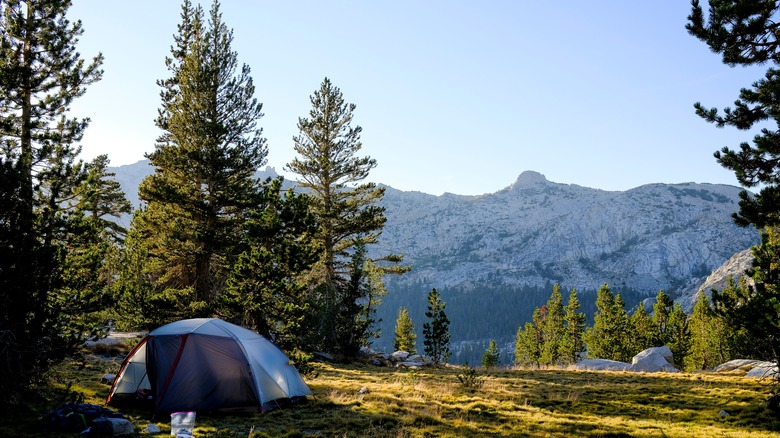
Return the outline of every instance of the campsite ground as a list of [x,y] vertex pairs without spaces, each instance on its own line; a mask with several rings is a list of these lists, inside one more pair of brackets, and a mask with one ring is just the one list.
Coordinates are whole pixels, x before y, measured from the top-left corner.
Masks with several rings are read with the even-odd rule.
[[[317,399],[262,415],[197,414],[195,436],[244,437],[364,436],[375,437],[476,436],[709,437],[715,436],[744,437],[780,437],[780,420],[762,406],[771,389],[767,382],[732,374],[697,373],[687,374],[571,371],[567,370],[479,370],[472,376],[462,367],[414,370],[355,364],[348,365],[314,364],[315,375],[305,378]],[[85,403],[102,404],[110,387],[99,380],[104,373],[116,373],[121,359],[90,354],[84,359],[65,362],[52,377],[56,395],[7,413],[0,420],[0,436],[41,436],[36,428],[37,419],[47,410],[75,395]],[[143,431],[151,422],[163,431],[156,436],[170,436],[170,418],[154,418],[142,411],[126,412],[134,423],[139,436],[155,436]]]

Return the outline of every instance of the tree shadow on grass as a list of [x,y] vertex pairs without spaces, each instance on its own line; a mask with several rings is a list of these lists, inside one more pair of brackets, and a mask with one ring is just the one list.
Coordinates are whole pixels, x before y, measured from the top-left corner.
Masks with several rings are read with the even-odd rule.
[[[518,371],[505,379],[523,382],[528,404],[556,416],[568,416],[572,421],[591,422],[594,416],[609,418],[609,423],[624,424],[641,421],[659,428],[659,435],[669,425],[680,425],[680,429],[712,428],[727,433],[763,433],[780,431],[780,420],[762,404],[770,394],[771,385],[767,381],[727,375],[706,373],[695,374],[580,371],[554,370],[535,370],[531,371]],[[728,415],[721,415],[721,411],[725,411]]]

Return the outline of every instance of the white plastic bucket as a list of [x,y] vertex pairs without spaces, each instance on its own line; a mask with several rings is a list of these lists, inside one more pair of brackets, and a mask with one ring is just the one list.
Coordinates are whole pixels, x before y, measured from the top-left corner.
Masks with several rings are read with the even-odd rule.
[[175,412],[171,414],[171,436],[181,437],[182,436],[192,436],[194,427],[195,426],[196,412]]

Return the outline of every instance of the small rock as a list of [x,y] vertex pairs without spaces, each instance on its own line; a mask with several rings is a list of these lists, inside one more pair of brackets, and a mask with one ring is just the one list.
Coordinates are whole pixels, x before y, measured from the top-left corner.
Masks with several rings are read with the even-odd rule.
[[101,379],[100,382],[106,384],[113,384],[114,381],[116,377],[116,375],[106,373],[108,374],[104,374]]
[[720,416],[722,417],[726,417],[730,416],[730,414],[724,410],[721,410],[719,413]]
[[600,370],[611,371],[625,371],[629,369],[631,365],[624,362],[615,361],[604,359],[586,359],[572,365],[572,369],[583,370],[602,371]]
[[133,423],[126,419],[122,418],[108,418],[102,417],[93,421],[93,428],[98,428],[101,430],[111,430],[112,432],[111,436],[127,436],[135,434],[135,429]]
[[357,390],[357,394],[362,395],[369,394],[370,392],[370,390],[366,387],[364,386]]
[[327,353],[323,352],[314,352],[313,355],[320,361],[331,362],[335,361],[334,360],[333,356]]
[[366,357],[376,356],[376,355],[380,354],[379,352],[365,346],[361,346],[360,349],[360,354]]
[[149,423],[145,429],[145,432],[152,433],[157,433],[161,432],[161,429],[157,426],[155,424]]
[[418,354],[414,354],[407,357],[406,360],[408,362],[422,362],[424,361],[422,356]]

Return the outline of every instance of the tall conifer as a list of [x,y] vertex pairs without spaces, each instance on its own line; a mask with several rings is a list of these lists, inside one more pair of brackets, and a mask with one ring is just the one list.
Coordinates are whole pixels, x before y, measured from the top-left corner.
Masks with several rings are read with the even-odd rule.
[[[285,168],[301,177],[297,184],[308,191],[312,198],[311,207],[320,224],[316,239],[323,249],[322,256],[311,272],[311,301],[316,312],[312,343],[323,349],[332,349],[347,355],[355,354],[366,337],[361,331],[367,330],[371,324],[365,324],[365,316],[376,289],[383,290],[381,280],[366,278],[370,273],[355,264],[356,256],[368,261],[361,251],[375,242],[385,223],[384,208],[379,205],[385,189],[365,180],[377,163],[372,157],[358,155],[362,147],[360,139],[362,128],[353,124],[355,105],[346,102],[339,88],[326,77],[320,87],[310,98],[312,106],[308,117],[301,117],[298,122],[299,134],[293,138],[297,155]],[[402,272],[409,268],[397,267],[402,257],[389,254],[381,259],[391,264],[375,265],[381,274]]]
[[565,308],[565,314],[564,319],[566,324],[564,333],[560,348],[561,352],[561,360],[563,364],[572,364],[577,362],[585,351],[585,347],[583,339],[586,318],[584,314],[579,311],[580,305],[577,295],[576,289],[572,289],[570,293],[567,305]]
[[[742,226],[753,226],[760,230],[761,244],[753,249],[754,259],[752,275],[755,281],[755,287],[746,287],[746,293],[731,297],[713,294],[713,301],[720,314],[750,336],[755,353],[780,365],[780,279],[776,267],[780,261],[778,230],[780,226],[780,145],[778,138],[780,123],[780,95],[777,91],[780,86],[780,35],[777,23],[780,16],[780,4],[776,1],[758,0],[738,1],[736,0],[707,2],[708,14],[698,0],[693,0],[686,28],[690,34],[702,41],[714,52],[722,56],[722,61],[729,66],[768,65],[767,72],[750,86],[741,89],[733,108],[727,107],[720,111],[716,108],[708,108],[698,102],[694,104],[697,115],[718,127],[730,127],[746,131],[758,127],[762,128],[753,136],[752,143],[742,142],[737,148],[723,147],[714,153],[715,159],[724,167],[733,171],[739,183],[746,188],[756,187],[761,188],[756,195],[744,190],[740,193],[739,211],[733,214],[735,222]],[[772,403],[775,407],[780,405],[780,394],[776,394]]]
[[558,364],[561,359],[561,345],[565,332],[564,309],[559,284],[553,285],[553,291],[545,306],[546,312],[541,328],[544,342],[542,348],[540,362],[544,364]]
[[425,316],[431,320],[423,324],[424,344],[424,350],[427,356],[436,364],[447,361],[450,355],[450,337],[449,326],[450,322],[445,312],[446,303],[442,300],[438,291],[434,287],[428,295],[428,307]]
[[661,346],[667,343],[669,339],[669,318],[674,306],[674,300],[662,290],[660,290],[657,295],[653,307],[653,312],[652,319],[655,331],[653,341],[657,346]]
[[630,334],[628,317],[620,294],[613,294],[606,284],[601,286],[597,293],[596,305],[597,309],[594,319],[594,325],[585,331],[585,339],[588,349],[588,357],[597,358],[620,361],[629,361],[632,356],[627,338]]
[[239,66],[237,53],[231,49],[233,35],[222,19],[219,2],[214,0],[206,24],[201,6],[193,8],[188,0],[182,6],[182,18],[171,54],[166,62],[172,77],[159,81],[162,102],[156,124],[162,131],[154,152],[148,155],[155,174],[144,179],[139,189],[139,198],[146,203],[146,210],[132,223],[144,237],[143,244],[150,258],[147,271],[156,294],[172,305],[183,305],[177,313],[182,316],[204,316],[212,313],[215,299],[224,292],[226,280],[238,254],[247,247],[241,233],[249,213],[261,201],[261,186],[253,174],[265,163],[267,151],[261,129],[256,124],[262,116],[262,106],[253,95],[255,90],[248,65]]
[[303,347],[305,319],[309,311],[309,306],[305,299],[306,287],[300,279],[301,274],[307,271],[319,256],[318,248],[312,244],[313,235],[316,231],[316,221],[308,208],[308,196],[289,190],[285,193],[281,192],[282,178],[274,179],[265,193],[260,207],[250,212],[246,226],[246,235],[249,247],[241,253],[228,279],[226,292],[219,299],[220,314],[260,333],[288,351]]
[[675,303],[670,313],[668,326],[666,346],[668,345],[673,355],[673,359],[676,367],[681,369],[684,368],[685,358],[689,353],[691,341],[691,334],[689,329],[688,318],[679,303]]
[[87,64],[75,48],[82,31],[81,21],[71,22],[66,18],[71,2],[66,0],[11,0],[0,3],[0,158],[0,248],[0,336],[0,391],[7,397],[37,378],[50,366],[78,347],[89,328],[80,317],[92,310],[78,301],[80,296],[86,300],[89,288],[65,271],[78,268],[72,255],[86,233],[78,223],[82,220],[72,203],[76,189],[84,177],[83,165],[76,158],[81,149],[77,146],[89,121],[67,117],[72,102],[85,93],[86,87],[101,78],[102,54]]
[[631,349],[631,353],[635,354],[648,348],[656,346],[656,331],[652,318],[647,313],[644,304],[640,302],[630,317],[629,320],[632,332],[629,342]]

